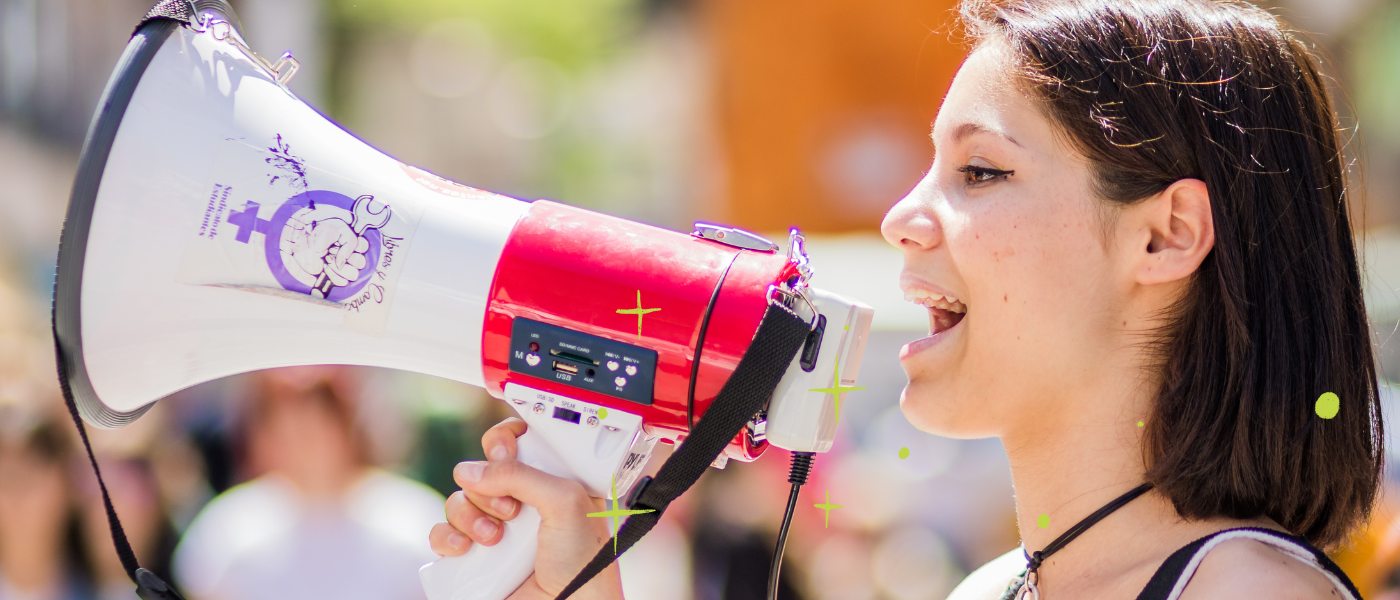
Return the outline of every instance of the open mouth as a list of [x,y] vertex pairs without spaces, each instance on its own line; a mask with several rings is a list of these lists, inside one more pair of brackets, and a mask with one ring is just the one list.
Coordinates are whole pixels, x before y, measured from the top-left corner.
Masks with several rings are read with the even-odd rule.
[[905,296],[906,300],[925,306],[929,312],[929,332],[931,336],[944,332],[956,326],[966,316],[967,306],[954,296],[936,293],[922,288],[910,288],[905,290]]

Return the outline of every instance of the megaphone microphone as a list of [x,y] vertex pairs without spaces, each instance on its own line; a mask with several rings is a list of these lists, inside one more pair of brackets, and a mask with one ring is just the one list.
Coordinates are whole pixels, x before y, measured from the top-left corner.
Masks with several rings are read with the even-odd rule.
[[[62,237],[54,303],[54,327],[65,394],[74,413],[95,427],[115,428],[133,421],[164,396],[212,379],[268,368],[316,364],[366,365],[413,371],[480,386],[515,409],[530,426],[517,444],[520,461],[580,483],[596,498],[648,497],[636,483],[657,440],[679,443],[678,454],[736,408],[724,404],[752,380],[759,396],[704,460],[754,460],[771,445],[798,452],[826,452],[836,431],[833,389],[855,383],[873,310],[857,301],[808,286],[813,271],[795,229],[785,253],[760,235],[703,223],[688,235],[544,200],[529,203],[458,184],[398,162],[354,137],[301,101],[285,87],[298,65],[289,54],[268,62],[247,47],[225,0],[165,0],[139,26],[111,78],[86,141]],[[526,505],[498,544],[426,565],[419,575],[431,600],[501,600],[532,573],[539,516]],[[792,343],[768,344],[772,314],[802,326],[783,330]],[[782,348],[780,360],[753,358],[760,348]]]

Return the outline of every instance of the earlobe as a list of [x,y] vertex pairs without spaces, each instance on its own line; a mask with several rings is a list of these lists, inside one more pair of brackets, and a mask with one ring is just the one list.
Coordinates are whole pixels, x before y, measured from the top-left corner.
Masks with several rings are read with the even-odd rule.
[[1187,278],[1195,272],[1214,246],[1214,232],[1209,193],[1204,182],[1196,179],[1181,179],[1146,202],[1142,225],[1147,231],[1147,243],[1141,254],[1137,278],[1139,283],[1147,285],[1171,282]]

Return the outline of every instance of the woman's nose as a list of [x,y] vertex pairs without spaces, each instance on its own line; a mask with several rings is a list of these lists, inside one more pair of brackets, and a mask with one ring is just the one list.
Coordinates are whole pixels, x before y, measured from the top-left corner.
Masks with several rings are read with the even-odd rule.
[[941,243],[942,239],[941,227],[921,185],[900,201],[887,213],[881,225],[881,233],[889,243],[902,251],[931,249]]

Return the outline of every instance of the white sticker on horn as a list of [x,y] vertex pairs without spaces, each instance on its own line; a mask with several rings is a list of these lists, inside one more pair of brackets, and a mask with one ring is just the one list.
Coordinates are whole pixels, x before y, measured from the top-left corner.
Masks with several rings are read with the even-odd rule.
[[371,335],[383,333],[407,250],[422,213],[422,207],[404,198],[395,198],[305,163],[279,134],[265,149],[237,140],[226,140],[218,154],[206,188],[208,193],[200,221],[192,224],[191,238],[182,257],[176,280],[182,283],[232,288],[314,303],[346,313],[341,327]]

